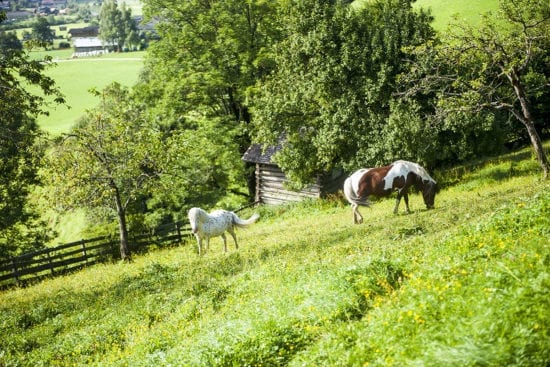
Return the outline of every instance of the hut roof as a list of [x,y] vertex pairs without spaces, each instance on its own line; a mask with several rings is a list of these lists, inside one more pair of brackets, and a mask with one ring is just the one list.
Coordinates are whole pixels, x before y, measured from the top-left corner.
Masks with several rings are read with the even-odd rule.
[[286,142],[286,134],[281,134],[277,140],[277,143],[274,145],[265,146],[264,144],[260,144],[256,143],[251,145],[244,154],[242,158],[245,162],[267,164],[276,164],[272,161],[272,157],[281,150],[283,146]]
[[242,159],[247,162],[253,163],[274,164],[271,160],[274,154],[281,150],[282,146],[280,145],[263,147],[265,146],[261,144],[252,144],[243,155]]

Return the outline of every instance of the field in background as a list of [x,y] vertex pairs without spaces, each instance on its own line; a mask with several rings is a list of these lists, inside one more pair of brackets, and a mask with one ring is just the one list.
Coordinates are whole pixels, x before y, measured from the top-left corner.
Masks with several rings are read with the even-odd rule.
[[435,18],[432,26],[439,31],[444,31],[454,15],[458,15],[458,20],[467,22],[472,25],[477,25],[481,19],[480,15],[489,11],[497,11],[499,0],[463,0],[459,1],[455,0],[417,0],[413,6],[427,9],[431,9],[431,13]]
[[69,108],[65,106],[57,106],[49,108],[50,116],[40,116],[38,122],[43,129],[55,135],[68,131],[83,114],[86,110],[98,106],[99,100],[88,91],[92,88],[100,90],[112,82],[116,81],[125,86],[131,87],[137,80],[143,64],[142,58],[145,52],[135,52],[112,54],[96,57],[72,59],[66,57],[67,51],[49,52],[57,65],[47,70],[46,74],[54,79],[66,97]]
[[207,255],[199,259],[192,239],[186,244],[134,257],[134,262],[96,265],[74,274],[46,281],[28,288],[0,292],[0,366],[72,365],[107,366],[515,366],[546,366],[550,361],[550,298],[550,245],[550,186],[540,180],[540,170],[530,148],[467,167],[433,173],[441,183],[454,182],[438,193],[435,210],[425,211],[420,194],[410,196],[412,214],[392,214],[394,199],[378,200],[369,208],[361,208],[366,223],[353,226],[351,208],[341,200],[317,201],[279,207],[259,207],[260,221],[248,229],[238,231],[240,248],[223,255],[221,238],[212,239]]
[[[431,13],[435,18],[432,26],[438,31],[444,31],[454,15],[458,15],[461,20],[473,25],[479,24],[480,18],[480,14],[485,13],[488,11],[494,11],[498,9],[499,0],[419,0],[413,3],[413,7],[417,8],[421,7],[427,9],[431,9]],[[361,3],[371,1],[369,0],[355,0],[354,5],[359,7]]]

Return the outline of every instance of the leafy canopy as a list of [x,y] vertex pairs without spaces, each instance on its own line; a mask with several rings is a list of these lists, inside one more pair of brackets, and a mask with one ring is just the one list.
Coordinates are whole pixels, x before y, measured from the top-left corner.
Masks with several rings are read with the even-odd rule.
[[366,2],[364,6],[357,8],[348,6],[339,2],[306,0],[288,3],[280,18],[286,37],[274,47],[273,54],[277,68],[261,86],[254,97],[254,126],[257,140],[273,145],[282,134],[286,136],[287,144],[276,158],[277,162],[296,183],[306,183],[318,173],[335,167],[354,168],[359,166],[372,165],[385,161],[384,147],[379,145],[382,140],[380,133],[390,112],[390,105],[397,75],[405,70],[402,63],[404,47],[423,43],[434,34],[429,25],[429,14],[413,12],[410,1],[399,0]]
[[550,67],[548,50],[550,45],[550,3],[542,0],[502,0],[498,14],[487,14],[478,28],[459,23],[453,24],[445,34],[441,43],[423,45],[416,50],[416,60],[402,80],[406,90],[404,96],[418,99],[427,96],[434,98],[433,113],[442,123],[456,121],[461,119],[475,121],[481,115],[490,112],[507,113],[522,124],[533,147],[544,175],[548,176],[550,168],[537,129],[548,129],[546,118],[548,112],[549,88],[548,71]]
[[132,103],[128,90],[114,82],[101,93],[102,100],[99,106],[88,112],[80,124],[69,134],[63,136],[60,142],[52,149],[47,162],[48,171],[45,176],[50,187],[51,202],[57,203],[58,209],[81,208],[108,211],[118,220],[121,239],[121,253],[123,260],[129,257],[127,246],[127,213],[134,209],[130,206],[149,193],[162,169],[161,163],[163,148],[160,132],[148,124],[139,107]]
[[[64,97],[56,86],[54,80],[44,75],[45,69],[51,66],[51,58],[47,57],[43,60],[31,60],[14,34],[0,32],[0,44],[2,51],[0,55],[0,216],[0,254],[7,257],[41,245],[47,233],[37,219],[36,213],[29,205],[28,196],[34,186],[39,183],[37,175],[43,153],[42,134],[36,122],[36,117],[40,114],[45,114],[45,96],[53,96],[53,103],[64,103]],[[28,87],[30,85],[36,86],[37,93],[32,93]],[[5,13],[0,10],[0,22],[4,21]]]

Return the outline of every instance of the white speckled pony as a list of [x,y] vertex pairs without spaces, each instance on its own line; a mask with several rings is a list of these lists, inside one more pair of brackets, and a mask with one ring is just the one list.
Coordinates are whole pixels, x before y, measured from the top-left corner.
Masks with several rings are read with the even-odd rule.
[[209,214],[202,209],[196,207],[189,209],[188,216],[190,222],[192,231],[197,239],[198,245],[198,252],[201,256],[203,247],[203,240],[205,241],[204,252],[208,249],[209,241],[211,237],[221,236],[223,240],[225,253],[227,250],[227,243],[225,233],[226,231],[230,233],[234,240],[236,248],[238,249],[237,239],[235,234],[234,227],[245,227],[253,223],[259,218],[259,214],[255,214],[247,220],[242,220],[233,212],[222,210],[218,210],[214,211]]
[[383,196],[389,196],[393,191],[397,191],[397,198],[394,213],[397,213],[401,198],[404,198],[407,212],[410,213],[408,198],[408,191],[411,186],[415,186],[422,193],[425,204],[428,209],[434,208],[435,195],[437,190],[437,182],[429,175],[425,169],[416,163],[400,160],[387,166],[375,168],[360,169],[347,178],[344,184],[344,193],[347,199],[352,205],[354,219],[354,223],[362,223],[363,218],[357,209],[359,205],[369,206],[368,195]]

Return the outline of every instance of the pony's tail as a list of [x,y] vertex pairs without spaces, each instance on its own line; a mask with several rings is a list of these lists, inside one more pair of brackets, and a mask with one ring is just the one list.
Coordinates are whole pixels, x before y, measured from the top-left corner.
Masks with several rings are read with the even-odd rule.
[[343,188],[344,194],[346,198],[350,204],[353,204],[365,206],[370,206],[370,202],[366,199],[362,199],[357,196],[354,191],[352,185],[352,181],[351,177],[350,177],[345,180]]
[[258,213],[254,213],[249,219],[245,220],[244,220],[240,218],[234,213],[233,214],[233,223],[238,227],[245,227],[252,224],[256,222],[260,216]]

